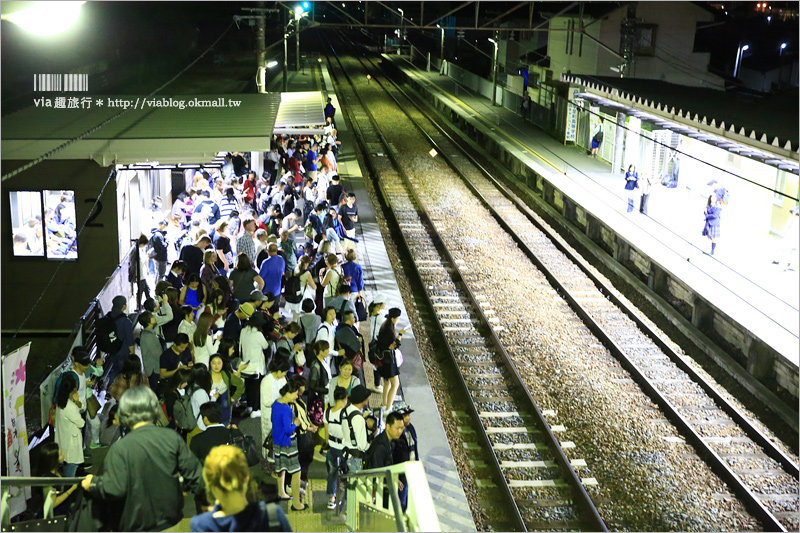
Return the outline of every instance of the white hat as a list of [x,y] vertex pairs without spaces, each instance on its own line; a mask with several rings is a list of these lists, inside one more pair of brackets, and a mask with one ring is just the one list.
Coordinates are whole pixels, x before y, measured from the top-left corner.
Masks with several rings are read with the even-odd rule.
[[388,304],[388,299],[385,295],[378,293],[373,300],[374,305],[375,304],[379,304],[383,303],[384,304]]

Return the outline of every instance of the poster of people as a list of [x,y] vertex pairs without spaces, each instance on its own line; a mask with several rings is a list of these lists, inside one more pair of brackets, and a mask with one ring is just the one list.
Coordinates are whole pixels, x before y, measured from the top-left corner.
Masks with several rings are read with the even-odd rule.
[[[2,380],[4,417],[5,421],[4,425],[7,466],[9,476],[30,476],[30,468],[27,429],[24,410],[26,371],[27,358],[30,348],[30,342],[24,346],[7,355],[3,359]],[[27,508],[26,499],[31,497],[30,488],[23,488],[12,487],[10,491],[11,497],[8,501],[11,517],[16,516]]]

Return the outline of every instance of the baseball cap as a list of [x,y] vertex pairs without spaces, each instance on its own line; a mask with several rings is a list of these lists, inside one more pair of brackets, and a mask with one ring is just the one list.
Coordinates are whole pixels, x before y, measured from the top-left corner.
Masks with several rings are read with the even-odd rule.
[[353,404],[358,404],[363,402],[370,397],[371,393],[366,387],[362,385],[358,385],[351,390],[350,395],[350,402]]

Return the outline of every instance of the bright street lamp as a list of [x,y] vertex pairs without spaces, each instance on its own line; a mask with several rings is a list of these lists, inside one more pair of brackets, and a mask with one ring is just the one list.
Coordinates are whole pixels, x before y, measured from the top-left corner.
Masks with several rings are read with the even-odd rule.
[[783,50],[787,47],[787,43],[783,42],[785,43],[781,43],[780,48],[780,55],[782,55]]
[[[78,19],[83,1],[45,1],[43,2],[31,2],[29,6],[14,12],[2,15],[2,20],[7,20],[16,24],[31,33],[42,36],[54,35],[62,32],[73,26]],[[13,9],[14,2],[4,3],[5,10]],[[29,2],[19,2],[20,6]]]
[[278,65],[278,62],[276,61],[271,61],[266,64],[266,68],[272,68]]
[[493,69],[493,74],[492,78],[493,82],[492,95],[492,105],[495,106],[497,105],[496,100],[497,76],[498,64],[498,50],[499,44],[497,38],[497,34],[495,34],[495,38],[489,38],[488,41],[494,44],[493,62],[492,71]]
[[737,54],[734,68],[733,77],[736,78],[737,76],[739,67],[745,51],[749,50],[749,45],[745,44],[744,46],[740,46],[737,50]]
[[445,31],[443,27],[436,23],[436,27],[440,30],[441,34],[440,45],[440,74],[443,74],[444,66],[444,47]]

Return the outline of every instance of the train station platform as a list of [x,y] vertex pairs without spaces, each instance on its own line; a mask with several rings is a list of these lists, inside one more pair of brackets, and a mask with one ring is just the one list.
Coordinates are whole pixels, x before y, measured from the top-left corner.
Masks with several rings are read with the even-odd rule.
[[[404,362],[400,369],[400,388],[395,401],[405,400],[414,410],[412,421],[419,437],[420,461],[424,467],[440,526],[442,531],[477,531],[475,526],[425,368],[418,350],[413,325],[404,337],[402,347]],[[359,216],[356,229],[358,263],[362,266],[368,303],[380,294],[388,300],[386,309],[397,307],[401,309],[401,325],[410,324],[408,311],[405,305],[392,268],[392,264],[380,231],[355,152],[356,142],[342,115],[342,107],[333,89],[332,81],[324,65],[313,60],[309,74],[291,77],[290,90],[323,90],[337,109],[338,140],[343,144],[337,162],[342,185],[347,191],[356,193]],[[343,520],[326,508],[325,483],[325,464],[315,460],[309,471],[310,512],[294,513],[283,503],[294,531],[345,531]],[[256,442],[263,442],[259,419],[244,419],[239,426],[242,431],[255,437]],[[380,408],[380,395],[373,394],[369,405],[373,408]]]
[[[748,389],[759,389],[762,382],[773,390],[782,387],[797,397],[800,323],[800,275],[772,264],[786,244],[767,234],[742,239],[729,227],[746,221],[728,224],[723,217],[722,236],[715,255],[707,255],[711,244],[702,234],[705,199],[700,191],[679,187],[672,190],[654,183],[647,216],[638,212],[639,200],[633,213],[626,213],[627,201],[623,173],[612,172],[608,163],[589,157],[583,149],[564,145],[514,111],[491,104],[488,98],[471,91],[448,76],[418,68],[404,56],[386,55],[382,56],[404,74],[409,84],[488,152],[502,160],[531,190],[572,222],[573,229],[594,241],[612,258],[677,311],[671,320],[677,327],[692,325],[722,348],[709,355],[724,366],[738,364],[745,367],[758,381],[745,384]],[[541,191],[542,184],[540,178],[548,183]]]

